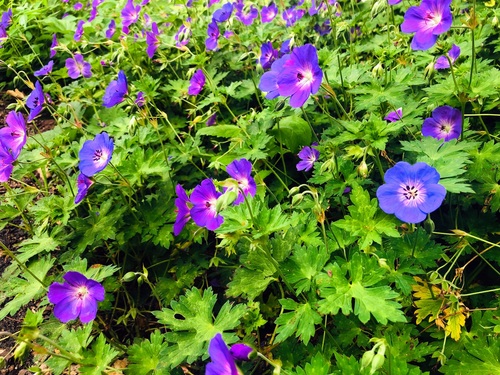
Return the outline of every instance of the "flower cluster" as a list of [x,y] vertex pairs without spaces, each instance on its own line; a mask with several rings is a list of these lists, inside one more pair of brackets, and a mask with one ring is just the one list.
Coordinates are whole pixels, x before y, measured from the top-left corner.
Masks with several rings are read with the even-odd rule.
[[[212,179],[206,179],[194,188],[190,198],[180,184],[176,188],[177,197],[175,203],[177,215],[174,225],[174,235],[178,235],[189,220],[192,218],[196,225],[212,230],[218,229],[223,222],[224,218],[220,214],[217,205],[218,199],[223,195],[216,188]],[[235,197],[233,204],[237,205],[244,201],[246,195],[254,196],[256,192],[256,185],[255,181],[251,175],[252,167],[251,163],[245,159],[240,159],[232,162],[226,167],[226,171],[234,181],[233,185],[229,180],[224,192],[235,192]]]
[[310,95],[318,92],[323,78],[323,72],[319,66],[316,48],[310,44],[294,48],[292,52],[283,56],[275,61],[271,66],[271,70],[262,75],[258,88],[267,93],[265,98],[272,99],[279,96],[290,97],[290,105],[293,107],[300,107],[306,102]]
[[218,332],[210,342],[208,350],[211,360],[211,362],[207,364],[205,375],[238,375],[240,374],[236,365],[235,360],[248,361],[250,356],[254,350],[251,347],[244,344],[235,344],[229,349],[223,339],[221,334]]
[[9,179],[13,169],[13,164],[19,156],[21,151],[27,140],[26,129],[26,124],[23,115],[14,111],[10,111],[6,118],[7,125],[0,130],[0,182],[5,182]]

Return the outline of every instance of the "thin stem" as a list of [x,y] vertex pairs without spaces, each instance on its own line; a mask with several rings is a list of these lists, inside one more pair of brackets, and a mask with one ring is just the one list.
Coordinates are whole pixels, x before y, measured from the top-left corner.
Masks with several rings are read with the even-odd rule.
[[19,260],[11,250],[7,248],[7,247],[1,240],[0,242],[0,246],[7,254],[9,256],[16,262],[21,269],[29,274],[45,288],[49,287],[43,282],[43,281],[39,279],[37,275],[36,275],[28,268],[27,268],[25,264]]

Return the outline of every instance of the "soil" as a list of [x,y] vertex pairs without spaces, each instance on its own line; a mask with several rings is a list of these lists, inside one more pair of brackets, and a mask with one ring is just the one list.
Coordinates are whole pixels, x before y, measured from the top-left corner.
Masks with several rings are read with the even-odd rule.
[[[13,356],[16,345],[15,340],[4,335],[0,335],[0,375],[27,375],[32,373],[27,370],[33,363],[33,357],[30,355],[21,362],[14,360]],[[17,227],[20,223],[20,219],[16,219],[13,223],[8,225],[2,230],[0,230],[0,239],[5,246],[9,249],[15,251],[18,244],[29,237],[25,231]],[[27,309],[32,306],[25,306],[13,316],[8,316],[0,321],[0,332],[5,332],[14,333],[19,331]],[[32,134],[36,131],[34,124],[41,131],[46,131],[52,129],[55,125],[55,121],[50,118],[41,118],[35,120],[35,124],[27,123],[28,134]],[[7,107],[9,103],[13,102],[14,98],[0,94],[0,128],[5,124],[5,117],[11,111]],[[11,263],[9,258],[0,250],[0,276]],[[13,181],[7,182],[11,188],[19,187],[19,184]],[[5,188],[0,185],[0,205],[1,203],[1,197],[5,192]],[[2,357],[5,361],[2,365]],[[34,306],[36,301],[32,301]]]

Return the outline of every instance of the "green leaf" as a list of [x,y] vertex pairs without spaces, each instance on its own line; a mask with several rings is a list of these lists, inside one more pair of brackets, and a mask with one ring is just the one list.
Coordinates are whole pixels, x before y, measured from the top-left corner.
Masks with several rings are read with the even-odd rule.
[[197,131],[197,135],[206,135],[219,137],[226,138],[235,138],[242,135],[240,127],[233,125],[217,125],[213,126],[207,127],[202,128]]
[[[165,335],[166,341],[172,343],[167,354],[163,359],[169,367],[174,367],[185,361],[192,363],[202,355],[206,356],[209,342],[217,333],[232,330],[240,324],[240,320],[246,312],[246,306],[242,304],[232,306],[228,301],[222,306],[214,321],[215,313],[212,311],[217,300],[217,296],[213,294],[212,289],[209,288],[203,292],[196,288],[192,288],[176,301],[171,301],[171,309],[167,308],[153,312],[159,323],[164,324],[169,331]],[[224,335],[225,342],[229,344],[236,341],[237,337],[232,333]]]
[[353,236],[357,236],[360,249],[365,249],[370,246],[373,242],[380,244],[382,243],[382,235],[393,237],[398,237],[400,236],[396,228],[398,224],[395,218],[384,213],[377,209],[378,205],[374,197],[371,201],[367,191],[356,185],[351,192],[351,201],[354,204],[348,207],[350,214],[332,224],[344,230]]
[[110,364],[113,359],[120,353],[111,347],[106,341],[105,336],[101,333],[94,344],[92,346],[92,350],[83,352],[84,358],[82,364],[79,369],[80,373],[84,375],[102,375]]
[[281,119],[278,126],[277,124],[272,130],[271,133],[276,136],[279,142],[283,144],[293,153],[298,153],[300,146],[310,146],[312,136],[311,129],[307,121],[298,116],[289,116]]
[[146,339],[132,345],[128,348],[129,362],[126,373],[132,375],[169,375],[168,367],[162,358],[166,357],[168,350],[168,344],[164,341],[164,337],[159,330],[155,330],[150,336],[150,340]]
[[329,361],[325,358],[323,356],[320,352],[317,352],[310,362],[305,365],[304,369],[299,367],[295,370],[297,375],[328,375],[330,374],[329,370],[331,365]]
[[32,257],[40,253],[45,252],[50,252],[56,249],[61,243],[46,232],[40,234],[36,234],[30,239],[25,240],[19,244],[19,247],[17,257],[20,262],[24,263]]
[[276,342],[278,343],[284,341],[293,334],[307,345],[311,337],[314,336],[315,330],[315,325],[321,323],[321,316],[312,307],[309,303],[300,304],[290,299],[280,299],[279,301],[285,310],[294,310],[291,312],[283,313],[277,318],[275,322],[278,327],[277,330]]

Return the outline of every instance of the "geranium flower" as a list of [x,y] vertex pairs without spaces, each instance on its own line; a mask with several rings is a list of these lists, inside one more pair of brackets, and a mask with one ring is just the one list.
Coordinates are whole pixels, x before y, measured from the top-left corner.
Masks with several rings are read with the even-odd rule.
[[253,23],[253,22],[259,15],[258,9],[253,5],[250,5],[250,9],[246,12],[243,11],[244,5],[242,1],[236,3],[235,6],[237,10],[236,13],[236,18],[241,21],[244,25],[249,26]]
[[[448,58],[445,56],[440,56],[436,61],[434,65],[434,68],[438,70],[441,69],[445,69],[450,68],[450,64]],[[450,59],[453,65],[460,55],[461,51],[458,45],[453,44],[450,50],[447,55]]]
[[215,20],[211,20],[213,21],[208,25],[207,32],[208,37],[205,42],[206,49],[209,50],[216,50],[218,46],[218,39],[220,35],[220,32],[218,28],[217,23]]
[[103,98],[103,106],[110,108],[122,102],[124,98],[128,93],[127,79],[125,74],[121,69],[118,74],[118,79],[110,82],[105,91]]
[[152,59],[154,55],[160,44],[160,40],[158,37],[160,34],[158,27],[155,21],[152,24],[152,31],[147,31],[146,34],[146,39],[147,49],[146,51],[149,58]]
[[254,349],[246,344],[238,343],[231,346],[229,351],[233,359],[243,361],[248,361],[250,356],[254,351]]
[[291,51],[290,50],[291,39],[286,39],[288,40],[283,41],[280,47],[280,51],[278,51],[282,54],[287,54]]
[[[300,171],[308,171],[312,169],[314,164],[318,159],[320,155],[319,151],[312,147],[306,146],[301,149],[301,150],[298,154],[298,155],[301,160],[296,166],[297,170]],[[315,144],[311,145],[314,146]]]
[[223,339],[221,334],[218,333],[211,339],[208,350],[211,360],[211,362],[207,364],[205,375],[239,375],[240,373],[235,363],[235,359],[248,360],[248,357],[253,350],[252,348],[244,344],[235,344],[229,349]]
[[191,78],[190,83],[188,90],[188,94],[191,95],[198,95],[201,91],[202,90],[204,85],[205,85],[206,79],[202,69],[198,69]]
[[98,14],[97,8],[96,6],[92,6],[90,13],[89,18],[87,22],[90,22],[94,20]]
[[82,173],[81,172],[78,176],[77,181],[77,195],[75,196],[74,203],[77,204],[83,200],[87,194],[88,190],[93,183],[93,181]]
[[111,39],[116,31],[116,21],[113,19],[112,19],[109,24],[107,29],[105,33],[106,38]]
[[189,205],[191,204],[188,196],[183,187],[179,183],[175,189],[177,194],[177,198],[175,199],[176,213],[177,213],[175,222],[173,227],[174,231],[173,232],[175,236],[179,235],[182,230],[186,224],[191,218],[190,209]]
[[326,19],[321,25],[317,24],[314,27],[314,29],[320,36],[324,36],[330,33],[332,29],[331,28],[330,24],[331,24],[329,19]]
[[38,70],[34,72],[34,76],[38,77],[47,75],[52,72],[53,67],[54,63],[53,60],[50,60],[47,65],[44,66]]
[[216,230],[224,221],[223,217],[217,212],[216,208],[217,198],[222,194],[217,191],[213,182],[211,179],[206,179],[201,182],[201,184],[196,186],[191,195],[190,200],[193,206],[190,211],[191,216],[196,224],[201,227],[205,227],[209,230]]
[[268,23],[272,21],[276,16],[278,12],[278,8],[276,4],[273,2],[267,6],[262,7],[261,14],[261,22],[264,23]]
[[401,31],[405,33],[415,33],[411,43],[412,50],[426,50],[432,47],[437,40],[439,35],[449,30],[452,23],[452,14],[450,8],[451,0],[423,0],[419,6],[411,6],[404,16],[404,21],[401,25]]
[[461,133],[462,125],[462,116],[460,110],[447,106],[442,106],[435,109],[432,113],[432,117],[425,119],[422,128],[422,135],[429,136],[446,141],[453,139],[458,139]]
[[13,169],[13,163],[15,159],[11,153],[0,143],[0,182],[7,182],[9,179]]
[[91,66],[89,62],[84,61],[84,57],[80,54],[76,53],[73,58],[66,59],[65,66],[67,68],[69,77],[73,79],[76,79],[83,75],[84,78],[88,78],[92,77]]
[[403,107],[396,109],[396,111],[389,112],[384,118],[384,120],[391,122],[395,122],[400,120],[403,117],[402,108]]
[[129,26],[137,22],[139,17],[139,14],[141,10],[141,6],[140,5],[134,6],[133,0],[128,0],[125,6],[122,10],[121,12],[122,24],[122,31],[127,34],[128,34],[129,30]]
[[56,54],[56,49],[54,48],[58,46],[57,35],[54,33],[52,37],[52,41],[50,49],[50,58],[53,58]]
[[23,147],[26,143],[27,139],[26,130],[26,124],[24,118],[22,114],[14,111],[10,111],[7,116],[5,120],[8,126],[0,129],[0,143],[2,144],[3,148],[10,151],[14,159],[17,159]]
[[75,3],[73,7],[75,11],[76,10],[77,11],[82,9],[83,8],[83,4],[80,2],[76,2],[78,3]]
[[208,126],[212,126],[216,124],[217,117],[217,113],[214,113],[207,119],[206,124]]
[[232,3],[228,3],[230,2],[224,4],[221,8],[217,10],[213,13],[212,20],[214,20],[219,23],[227,21],[231,15],[233,11],[233,7]]
[[50,303],[54,304],[54,314],[57,319],[64,323],[79,318],[82,323],[87,323],[95,319],[97,314],[98,301],[103,301],[105,297],[105,292],[104,288],[99,282],[87,278],[79,272],[69,271],[63,277],[64,283],[55,282],[50,285],[47,296]]
[[269,69],[274,61],[278,58],[278,50],[274,49],[271,42],[267,42],[261,45],[261,56],[259,60],[260,63],[263,69]]
[[83,26],[85,23],[85,21],[83,20],[79,20],[81,21],[78,21],[74,36],[75,37],[73,37],[76,42],[79,42],[81,39],[83,35],[84,29],[83,31]]
[[134,103],[139,107],[140,107],[144,106],[146,101],[145,100],[144,94],[141,90],[139,93],[138,91],[137,97]]
[[292,52],[289,59],[284,64],[281,72],[278,76],[277,82],[279,95],[284,96],[290,96],[290,105],[293,107],[300,107],[304,104],[311,94],[318,92],[323,77],[323,73],[318,63],[318,58],[316,48],[310,43],[300,47],[296,47]]
[[2,13],[2,15],[0,23],[0,27],[6,30],[9,28],[12,23],[12,10],[10,7],[8,10]]
[[298,9],[297,10],[295,6],[293,6],[288,9],[285,9],[282,13],[282,17],[285,22],[286,20],[286,27],[290,27],[294,25],[297,21],[301,19],[305,13],[306,12],[302,9]]
[[394,5],[398,4],[403,0],[388,0],[388,4],[390,5]]
[[34,89],[27,98],[26,103],[27,107],[31,109],[28,117],[28,121],[32,121],[41,111],[43,109],[43,105],[45,101],[44,93],[41,85],[39,81],[36,81]]
[[387,170],[384,177],[385,183],[378,188],[376,194],[379,201],[380,208],[387,214],[393,214],[402,221],[409,223],[418,223],[424,221],[427,215],[440,207],[446,195],[446,190],[443,186],[439,184],[440,176],[436,169],[423,162],[419,162],[413,165],[406,162],[398,162],[395,166]]
[[106,132],[99,133],[101,134],[96,135],[94,139],[85,141],[79,153],[79,168],[81,173],[88,177],[91,177],[105,168],[111,160],[114,147],[113,141]]
[[178,30],[174,37],[176,41],[176,47],[181,48],[189,43],[189,39],[192,34],[191,27],[186,25],[190,25],[191,19],[189,16],[186,20],[186,22],[181,25]]
[[267,99],[273,99],[279,96],[278,85],[278,79],[281,74],[283,67],[290,57],[290,55],[284,55],[284,56],[275,61],[271,66],[271,70],[263,74],[260,80],[259,85],[259,89],[267,93],[266,96]]
[[237,181],[239,190],[238,191],[238,196],[234,202],[235,205],[237,205],[244,201],[244,197],[248,195],[255,196],[256,190],[256,183],[254,179],[251,175],[252,169],[252,165],[247,159],[243,158],[232,162],[226,167],[226,171],[231,177]]

